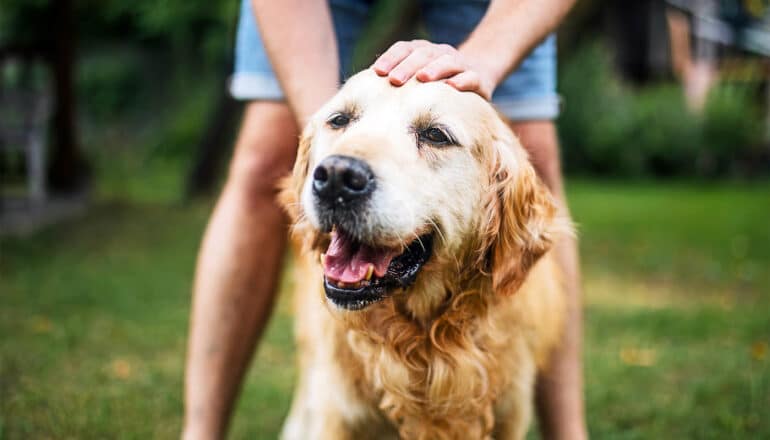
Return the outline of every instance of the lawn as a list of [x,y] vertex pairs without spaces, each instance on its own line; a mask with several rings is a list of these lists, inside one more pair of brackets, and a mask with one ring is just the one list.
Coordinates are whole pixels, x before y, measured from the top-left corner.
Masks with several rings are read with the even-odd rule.
[[[672,184],[581,181],[571,184],[570,198],[580,233],[584,273],[586,324],[585,371],[589,424],[593,438],[770,438],[770,206],[770,184]],[[6,239],[0,242],[0,438],[177,438],[182,414],[181,391],[190,285],[195,253],[211,203],[182,205],[136,200],[129,202],[99,201],[83,219],[52,228],[26,240]],[[294,378],[290,312],[284,295],[251,369],[233,423],[232,438],[275,438],[288,407]]]

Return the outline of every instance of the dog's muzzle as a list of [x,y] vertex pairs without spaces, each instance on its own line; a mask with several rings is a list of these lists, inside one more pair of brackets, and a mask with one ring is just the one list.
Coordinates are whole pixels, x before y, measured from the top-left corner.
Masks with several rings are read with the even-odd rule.
[[313,172],[312,179],[312,192],[320,229],[329,233],[335,226],[345,230],[358,240],[366,240],[371,230],[369,211],[372,195],[376,188],[376,178],[370,166],[363,160],[348,156],[334,155],[323,159]]
[[348,156],[335,155],[324,158],[312,173],[312,191],[318,220],[322,231],[330,233],[330,243],[322,257],[324,273],[324,285],[327,298],[338,307],[350,310],[359,310],[390,295],[392,291],[406,288],[412,284],[421,268],[431,256],[433,240],[432,234],[421,235],[406,246],[394,248],[377,244],[378,236],[371,223],[370,203],[376,187],[376,178],[370,166],[363,160]]
[[316,167],[313,173],[313,192],[320,203],[331,206],[342,205],[350,205],[364,201],[369,198],[375,187],[375,179],[371,168],[362,160],[350,156],[334,155],[326,158]]

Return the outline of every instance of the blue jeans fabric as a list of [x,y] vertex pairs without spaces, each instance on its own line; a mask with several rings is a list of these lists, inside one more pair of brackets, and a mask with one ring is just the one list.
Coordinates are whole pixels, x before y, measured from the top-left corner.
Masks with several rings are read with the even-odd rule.
[[[499,111],[511,120],[533,120],[554,119],[559,115],[560,99],[556,91],[556,35],[550,35],[534,49],[515,71],[499,84],[491,100]],[[242,0],[236,42],[234,72],[230,82],[230,92],[235,98],[243,100],[283,100],[284,96],[265,51],[249,0]],[[488,4],[486,0],[421,0],[422,19],[431,41],[456,46],[463,42],[485,14]],[[343,78],[351,75],[351,64],[353,48],[369,17],[372,0],[329,0],[338,44],[339,56]]]

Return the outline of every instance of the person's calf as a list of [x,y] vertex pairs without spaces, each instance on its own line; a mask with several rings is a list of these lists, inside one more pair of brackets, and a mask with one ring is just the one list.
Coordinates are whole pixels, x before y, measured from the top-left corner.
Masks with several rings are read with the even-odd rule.
[[[564,278],[565,292],[567,296],[568,310],[562,343],[552,354],[551,363],[548,369],[539,375],[536,393],[542,437],[549,439],[580,439],[587,438],[583,402],[582,355],[582,303],[581,282],[576,238],[571,238],[557,244],[554,249]],[[565,216],[570,216],[564,192],[559,152],[559,144],[555,125],[550,121],[528,121],[511,123],[512,128],[528,152],[538,174],[551,191]]]
[[288,172],[294,159],[297,139],[294,121],[284,103],[256,103],[248,105],[225,186],[209,222],[200,251],[196,274],[186,370],[184,438],[221,438],[225,433],[230,412],[254,346],[268,318],[272,305],[286,238],[285,217],[275,201],[277,180]]

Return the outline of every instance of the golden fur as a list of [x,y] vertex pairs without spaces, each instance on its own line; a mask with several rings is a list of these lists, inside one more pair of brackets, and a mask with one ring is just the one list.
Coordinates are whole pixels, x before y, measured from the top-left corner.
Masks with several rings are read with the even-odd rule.
[[[530,422],[535,374],[547,362],[547,354],[561,336],[564,300],[556,266],[548,250],[561,234],[571,233],[567,222],[560,218],[549,194],[537,177],[517,139],[486,102],[474,95],[455,91],[445,84],[410,83],[397,89],[369,71],[356,75],[305,129],[292,176],[286,182],[280,198],[294,221],[293,236],[299,258],[297,291],[295,296],[296,330],[301,372],[292,409],[283,432],[284,439],[344,439],[375,438],[446,439],[523,438]],[[390,178],[397,193],[397,180],[436,181],[438,187],[399,193],[405,200],[422,199],[407,215],[432,216],[418,227],[439,228],[434,254],[411,287],[360,311],[341,310],[327,304],[322,286],[323,274],[318,259],[329,238],[315,227],[303,196],[309,171],[325,154],[350,154],[374,164],[394,162],[397,166],[375,170],[384,181]],[[350,105],[351,98],[362,111],[402,112],[413,107],[415,116],[426,108],[453,123],[463,139],[462,150],[422,151],[413,157],[409,137],[393,134],[401,119],[361,118],[360,126],[345,134],[323,133],[323,121],[335,105]],[[432,200],[450,200],[458,203],[439,203]]]

